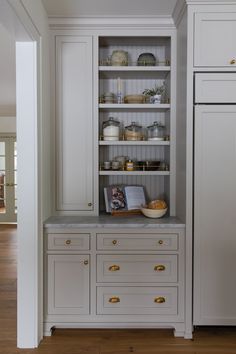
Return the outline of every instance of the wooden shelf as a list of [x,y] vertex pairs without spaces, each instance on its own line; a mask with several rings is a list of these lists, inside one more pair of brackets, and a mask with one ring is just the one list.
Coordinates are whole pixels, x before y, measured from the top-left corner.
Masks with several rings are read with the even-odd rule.
[[100,140],[99,143],[99,145],[104,146],[141,146],[170,146],[170,141],[154,141],[156,140],[150,141],[112,141],[106,141]]
[[171,66],[99,66],[99,71],[107,71],[111,72],[113,71],[126,72],[130,71],[141,72],[141,71],[146,72],[167,72],[171,70],[170,67]]
[[99,171],[99,175],[108,176],[135,176],[133,175],[142,176],[166,176],[170,175],[170,171],[117,171],[109,170],[107,171]]
[[99,108],[102,109],[124,109],[128,110],[137,109],[144,110],[148,109],[155,110],[167,110],[170,108],[170,104],[130,104],[106,104],[102,103],[104,104],[99,104]]

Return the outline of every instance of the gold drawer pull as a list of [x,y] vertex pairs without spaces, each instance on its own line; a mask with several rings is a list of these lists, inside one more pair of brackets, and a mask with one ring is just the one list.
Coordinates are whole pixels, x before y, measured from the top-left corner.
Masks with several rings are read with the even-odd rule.
[[70,245],[71,244],[71,240],[69,239],[68,238],[65,242],[66,245]]
[[84,260],[84,265],[88,265],[89,261],[88,260]]
[[119,271],[120,270],[120,266],[116,265],[113,265],[109,267],[109,271]]
[[159,240],[158,243],[160,245],[161,245],[165,242],[163,240]]
[[114,245],[118,244],[117,243],[117,240],[113,240],[112,243]]
[[119,303],[120,302],[120,298],[116,296],[114,296],[110,298],[109,301],[111,303]]
[[164,297],[156,297],[154,300],[155,303],[165,303],[165,301],[166,301]]
[[165,271],[166,267],[163,265],[156,265],[154,268],[155,271]]
[[231,65],[235,64],[236,62],[235,58],[234,60],[233,58],[230,62]]

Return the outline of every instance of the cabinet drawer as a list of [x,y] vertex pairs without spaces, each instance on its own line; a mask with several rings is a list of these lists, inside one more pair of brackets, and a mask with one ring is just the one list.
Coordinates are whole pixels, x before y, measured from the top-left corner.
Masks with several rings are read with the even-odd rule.
[[90,234],[73,234],[65,233],[67,234],[61,233],[54,233],[52,234],[48,234],[48,250],[70,250],[68,249],[75,250],[89,250],[90,248]]
[[236,73],[211,73],[213,74],[207,73],[198,73],[195,77],[195,103],[236,103]]
[[97,255],[97,282],[128,282],[130,283],[135,282],[177,282],[177,255]]
[[142,314],[177,315],[177,287],[105,287],[97,287],[97,314],[116,314],[123,315]]
[[159,250],[178,250],[178,234],[141,234],[133,233],[135,234],[129,233],[125,234],[111,233],[113,234],[106,233],[108,234],[97,234],[97,250]]

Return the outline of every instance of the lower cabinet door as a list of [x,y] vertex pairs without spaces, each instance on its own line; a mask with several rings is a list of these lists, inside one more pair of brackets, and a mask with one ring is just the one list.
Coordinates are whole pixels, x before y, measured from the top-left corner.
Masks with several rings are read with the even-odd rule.
[[136,315],[141,314],[177,315],[177,287],[97,287],[97,314],[103,314]]
[[48,255],[48,282],[47,287],[48,303],[47,314],[89,314],[89,255]]

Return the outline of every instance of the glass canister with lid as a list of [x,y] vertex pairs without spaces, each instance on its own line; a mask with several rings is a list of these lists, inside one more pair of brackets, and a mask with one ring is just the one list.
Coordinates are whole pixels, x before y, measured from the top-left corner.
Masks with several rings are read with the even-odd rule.
[[102,128],[103,130],[103,140],[108,141],[114,140],[113,141],[119,140],[120,134],[120,122],[115,120],[113,117],[109,117],[109,118],[107,121],[103,122]]
[[125,127],[124,134],[124,136],[125,140],[130,141],[137,141],[142,140],[142,127],[138,125],[134,122],[132,122],[131,125]]
[[148,140],[164,140],[164,136],[165,128],[162,124],[156,121],[153,124],[153,125],[147,127],[147,136]]

